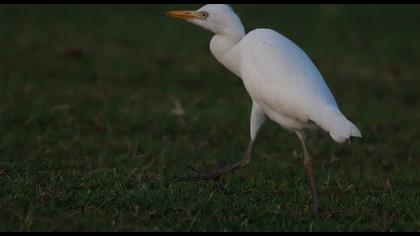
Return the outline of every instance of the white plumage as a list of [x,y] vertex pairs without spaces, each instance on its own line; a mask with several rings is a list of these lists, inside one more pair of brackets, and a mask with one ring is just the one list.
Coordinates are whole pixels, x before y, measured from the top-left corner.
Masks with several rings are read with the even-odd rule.
[[[329,133],[333,140],[339,143],[343,143],[351,137],[362,137],[359,129],[342,114],[333,95],[324,80],[320,72],[306,53],[290,40],[279,33],[269,29],[257,29],[246,34],[240,19],[229,6],[221,4],[209,4],[197,11],[178,11],[168,12],[169,16],[184,19],[214,33],[210,46],[212,54],[228,69],[242,79],[246,89],[253,101],[253,107],[251,117],[251,142],[246,161],[202,177],[198,179],[213,179],[225,173],[245,166],[249,163],[253,144],[261,127],[268,117],[283,127],[296,133],[302,142],[305,156],[305,163],[309,175],[313,175],[309,153],[306,147],[303,129],[316,126]],[[312,176],[311,182],[317,207],[319,208],[314,180]]]
[[361,133],[354,124],[347,120],[340,111],[333,96],[320,73],[307,55],[291,41],[277,32],[267,29],[259,29],[251,32],[240,41],[232,52],[241,54],[242,59],[241,74],[246,88],[255,103],[259,104],[267,116],[289,130],[299,130],[308,127],[311,121],[330,134],[335,141],[341,143],[352,136],[361,137]]

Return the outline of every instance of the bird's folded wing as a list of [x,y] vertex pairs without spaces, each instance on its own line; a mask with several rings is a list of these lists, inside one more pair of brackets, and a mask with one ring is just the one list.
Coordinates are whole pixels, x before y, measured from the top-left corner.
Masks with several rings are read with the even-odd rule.
[[322,105],[330,105],[335,106],[338,110],[337,104],[333,96],[320,73],[311,60],[301,49],[288,39],[275,31],[260,29],[250,33],[245,37],[241,43],[242,59],[241,73],[246,87],[251,96],[255,99],[265,103],[278,112],[282,112],[289,113],[293,116],[310,116],[312,112],[316,112],[316,108]]
[[344,133],[336,136],[335,141],[342,141],[341,138],[348,138],[355,126],[342,115],[332,94],[319,71],[309,57],[301,49],[288,39],[274,31],[261,29],[249,33],[242,41],[240,45],[242,56],[241,74],[246,88],[254,101],[261,103],[284,116],[299,120],[303,122],[310,120],[314,122],[324,130],[331,133],[332,137],[336,133]]

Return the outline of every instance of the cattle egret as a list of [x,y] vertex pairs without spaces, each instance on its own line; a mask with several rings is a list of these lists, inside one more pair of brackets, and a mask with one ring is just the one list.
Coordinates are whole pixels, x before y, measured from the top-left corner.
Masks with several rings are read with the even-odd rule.
[[207,173],[190,178],[183,178],[183,180],[202,181],[212,180],[217,181],[222,176],[250,165],[254,142],[260,129],[268,118],[296,134],[302,146],[304,158],[303,163],[308,176],[314,202],[314,211],[320,213],[320,206],[318,192],[315,180],[311,156],[306,145],[304,129],[317,127],[327,132],[335,142],[342,143],[353,137],[361,137],[361,131],[341,113],[336,101],[318,69],[304,51],[283,35],[270,29],[256,29],[247,34],[241,21],[230,6],[222,4],[209,4],[196,11],[168,11],[167,16],[182,19],[199,26],[215,34],[211,41],[210,48],[215,58],[229,70],[241,79],[253,102],[250,125],[250,143],[244,160],[230,166]]

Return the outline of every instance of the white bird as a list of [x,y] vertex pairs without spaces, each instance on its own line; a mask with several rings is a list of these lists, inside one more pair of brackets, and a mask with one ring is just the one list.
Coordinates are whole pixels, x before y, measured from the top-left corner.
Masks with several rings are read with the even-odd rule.
[[314,201],[314,210],[319,213],[320,207],[318,193],[314,177],[312,160],[306,145],[304,130],[307,128],[318,127],[327,132],[337,143],[342,143],[352,137],[362,137],[360,130],[342,114],[335,99],[319,71],[307,54],[294,43],[283,35],[270,29],[257,29],[246,34],[244,27],[240,19],[230,6],[222,4],[209,4],[196,11],[172,11],[167,13],[168,16],[185,20],[214,33],[210,46],[211,51],[215,58],[229,70],[241,79],[253,102],[250,126],[250,143],[245,159],[231,166],[191,178],[184,179],[201,181],[208,180],[217,180],[225,174],[249,166],[251,159],[253,145],[260,129],[268,118],[296,134],[302,144],[304,155],[304,165],[308,175]]

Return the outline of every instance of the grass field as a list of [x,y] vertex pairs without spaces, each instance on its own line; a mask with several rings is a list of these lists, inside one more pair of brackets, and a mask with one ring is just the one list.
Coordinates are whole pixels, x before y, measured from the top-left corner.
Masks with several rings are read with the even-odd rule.
[[301,161],[302,152],[297,138],[272,122],[265,126],[256,144],[254,160],[250,168],[224,178],[229,195],[219,193],[213,183],[181,183],[173,181],[173,176],[190,174],[186,168],[189,164],[205,171],[241,160],[248,144],[251,102],[241,82],[216,62],[209,52],[208,45],[211,35],[192,25],[164,17],[163,12],[174,9],[196,9],[198,5],[65,6],[41,5],[11,6],[1,5],[0,13],[0,231],[420,231],[420,144],[419,121],[420,51],[420,6],[271,5],[235,5],[248,29],[267,27],[279,31],[299,44],[316,62],[334,93],[344,113],[362,129],[364,137],[347,145],[336,144],[324,133],[310,131],[309,145],[316,162],[316,170],[325,212],[322,216],[313,216],[311,209],[312,200]]

